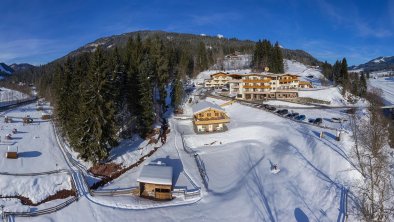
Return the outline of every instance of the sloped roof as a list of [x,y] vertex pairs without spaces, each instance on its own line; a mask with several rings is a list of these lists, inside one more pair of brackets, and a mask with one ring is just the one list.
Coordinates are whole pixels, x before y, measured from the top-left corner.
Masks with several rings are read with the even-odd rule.
[[155,184],[168,185],[172,185],[173,170],[171,166],[159,165],[145,165],[142,169],[140,175],[137,180],[139,182]]
[[194,114],[202,111],[210,109],[210,108],[222,111],[224,111],[224,109],[218,105],[210,102],[204,101],[202,101],[197,103],[192,106],[192,110]]

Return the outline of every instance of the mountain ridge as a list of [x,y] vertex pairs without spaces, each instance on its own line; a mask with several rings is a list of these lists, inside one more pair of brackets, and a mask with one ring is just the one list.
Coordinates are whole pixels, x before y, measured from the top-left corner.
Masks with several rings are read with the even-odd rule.
[[362,70],[367,72],[380,71],[385,71],[394,70],[394,56],[380,56],[365,63],[357,65],[358,66],[351,66],[350,65],[349,70]]

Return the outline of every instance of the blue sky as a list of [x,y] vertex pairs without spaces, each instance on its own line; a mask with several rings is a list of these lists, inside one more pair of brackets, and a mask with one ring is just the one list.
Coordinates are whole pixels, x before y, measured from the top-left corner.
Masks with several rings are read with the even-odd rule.
[[0,62],[13,63],[27,62],[34,64],[44,64],[62,56],[75,49],[98,38],[110,35],[139,30],[160,30],[176,32],[214,35],[222,34],[226,37],[232,37],[255,40],[266,38],[272,41],[279,41],[284,47],[292,49],[303,49],[322,61],[326,60],[332,62],[345,56],[350,64],[359,64],[379,56],[394,56],[394,0],[359,1],[355,0],[332,1],[326,0],[291,0],[287,1],[279,0],[196,1],[180,0],[153,1],[149,0],[138,1],[128,0],[97,1],[83,0],[0,0]]

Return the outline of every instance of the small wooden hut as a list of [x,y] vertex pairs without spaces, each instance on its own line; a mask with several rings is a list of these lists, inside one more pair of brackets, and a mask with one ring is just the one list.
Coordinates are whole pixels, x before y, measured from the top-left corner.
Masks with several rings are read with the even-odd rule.
[[27,116],[23,118],[23,122],[24,124],[28,124],[33,123],[33,119],[28,115]]
[[11,159],[17,159],[18,157],[18,147],[10,146],[9,145],[6,153],[6,158]]
[[43,120],[47,120],[51,119],[51,115],[47,113],[42,113],[41,119]]
[[4,119],[5,123],[12,123],[12,118],[7,116],[5,116],[5,121]]
[[159,200],[172,200],[172,194],[173,186],[172,181],[173,171],[172,167],[166,165],[159,162],[157,163],[152,163],[143,167],[139,177],[138,178],[140,192],[139,193],[140,196]]
[[6,140],[12,140],[12,135],[11,134],[7,134],[5,137]]

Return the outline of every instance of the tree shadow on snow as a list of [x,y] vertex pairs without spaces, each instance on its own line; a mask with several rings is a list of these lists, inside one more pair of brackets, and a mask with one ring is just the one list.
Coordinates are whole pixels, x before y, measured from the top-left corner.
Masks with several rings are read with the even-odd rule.
[[[251,156],[249,152],[247,152],[247,156],[246,160],[249,167],[249,171],[247,175],[246,181],[247,193],[250,199],[252,204],[254,205],[255,211],[258,215],[260,221],[269,221],[273,222],[277,221],[277,213],[274,202],[275,199],[272,194],[267,195],[263,182],[265,179],[259,171],[259,167],[257,167],[261,161],[265,157],[264,155],[257,161]],[[273,163],[269,160],[270,164]],[[268,167],[266,171],[269,171]]]
[[294,213],[295,218],[297,222],[309,222],[309,219],[305,213],[299,208],[295,208]]

